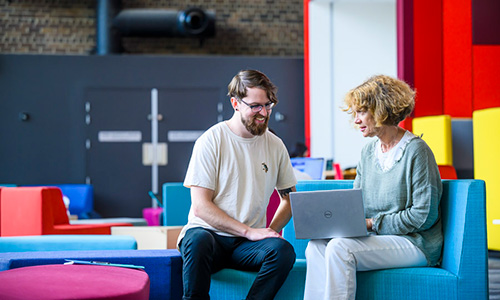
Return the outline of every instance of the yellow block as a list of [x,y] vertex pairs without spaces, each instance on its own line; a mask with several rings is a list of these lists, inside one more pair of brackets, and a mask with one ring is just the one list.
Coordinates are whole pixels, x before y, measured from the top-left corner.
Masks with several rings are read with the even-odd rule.
[[423,134],[422,138],[428,145],[434,154],[436,161],[438,165],[453,165],[452,145],[451,122],[451,117],[448,115],[439,115],[437,116],[430,116],[414,118],[412,122],[413,133],[419,137]]
[[487,225],[488,247],[491,250],[500,250],[500,158],[499,154],[500,144],[500,107],[473,111],[473,132],[474,154],[474,178],[485,180],[486,186],[486,205]]

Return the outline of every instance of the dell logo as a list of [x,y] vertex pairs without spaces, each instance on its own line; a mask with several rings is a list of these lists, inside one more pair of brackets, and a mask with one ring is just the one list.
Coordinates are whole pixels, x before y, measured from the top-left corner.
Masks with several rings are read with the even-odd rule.
[[324,217],[327,218],[331,218],[332,216],[332,212],[330,211],[325,211],[324,213]]

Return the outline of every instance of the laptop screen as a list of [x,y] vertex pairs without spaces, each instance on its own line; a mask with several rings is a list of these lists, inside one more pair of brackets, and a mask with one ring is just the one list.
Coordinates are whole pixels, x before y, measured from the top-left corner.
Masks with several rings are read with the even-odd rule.
[[307,174],[314,180],[319,180],[324,179],[325,162],[324,158],[297,157],[291,158],[292,167],[298,170]]
[[338,189],[336,190],[321,190],[294,192],[290,193],[290,199],[295,232],[297,239],[318,239],[338,237],[344,237],[367,236],[367,231],[363,203],[362,193],[361,189]]

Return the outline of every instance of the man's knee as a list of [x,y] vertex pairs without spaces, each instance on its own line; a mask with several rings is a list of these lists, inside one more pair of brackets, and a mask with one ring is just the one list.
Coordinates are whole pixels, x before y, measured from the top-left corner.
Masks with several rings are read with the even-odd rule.
[[215,242],[213,235],[208,231],[204,229],[200,228],[194,228],[188,230],[182,240],[179,248],[181,253],[183,257],[188,256],[198,256],[211,255],[213,251],[213,247]]
[[274,249],[278,263],[282,266],[288,266],[291,270],[296,259],[296,254],[293,247],[290,243],[285,240],[279,238],[275,240]]

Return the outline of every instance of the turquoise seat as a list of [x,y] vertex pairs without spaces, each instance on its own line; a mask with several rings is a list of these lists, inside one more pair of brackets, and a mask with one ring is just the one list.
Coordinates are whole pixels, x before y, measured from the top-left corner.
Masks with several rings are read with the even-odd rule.
[[183,186],[182,182],[171,182],[167,183],[164,183],[162,187],[163,191],[163,226],[182,226],[187,224],[189,211],[191,206],[190,189]]
[[49,235],[27,236],[16,236],[0,237],[0,253],[7,252],[20,252],[43,251],[84,250],[133,250],[137,249],[137,243],[134,237],[125,235],[85,235]]

